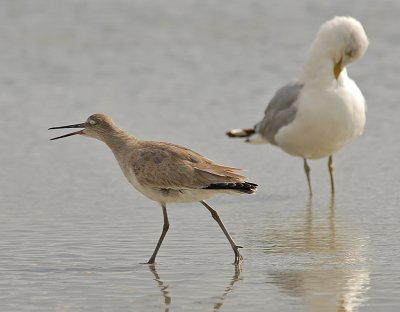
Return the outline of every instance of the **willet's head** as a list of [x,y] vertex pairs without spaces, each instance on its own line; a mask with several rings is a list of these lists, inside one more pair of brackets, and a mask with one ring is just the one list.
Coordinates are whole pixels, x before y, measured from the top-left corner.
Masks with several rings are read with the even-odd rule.
[[83,123],[49,128],[49,130],[55,129],[74,128],[83,128],[82,130],[76,131],[68,134],[53,138],[50,140],[54,140],[70,136],[79,134],[98,139],[103,141],[112,134],[120,130],[110,117],[101,113],[97,113],[92,115]]

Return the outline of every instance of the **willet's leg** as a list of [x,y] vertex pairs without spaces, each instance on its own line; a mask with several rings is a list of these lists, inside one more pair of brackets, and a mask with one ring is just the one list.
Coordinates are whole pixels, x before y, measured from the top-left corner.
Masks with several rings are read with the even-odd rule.
[[169,228],[169,222],[165,203],[162,203],[161,205],[162,207],[164,219],[164,223],[162,233],[159,239],[155,249],[151,257],[148,262],[148,264],[153,264],[154,262],[160,247]]
[[239,264],[243,259],[243,258],[240,254],[238,249],[242,247],[238,246],[237,246],[229,234],[219,216],[217,212],[204,201],[200,201],[210,212],[215,221],[217,222],[227,238],[230,243],[235,255],[235,259],[234,264]]
[[310,168],[308,164],[306,159],[304,157],[304,170],[306,174],[309,190],[309,195],[312,196],[313,194],[311,185],[310,174]]
[[331,155],[328,160],[328,166],[330,175],[331,185],[331,192],[333,196],[335,193],[334,173],[334,167],[333,156]]

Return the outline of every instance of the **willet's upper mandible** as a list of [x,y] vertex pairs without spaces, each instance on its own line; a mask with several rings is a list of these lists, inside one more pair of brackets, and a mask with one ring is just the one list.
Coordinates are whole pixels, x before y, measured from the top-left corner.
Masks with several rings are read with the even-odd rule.
[[169,228],[169,222],[166,207],[166,203],[177,203],[200,202],[207,208],[222,230],[229,241],[235,256],[234,264],[239,263],[242,259],[237,246],[227,231],[216,211],[203,200],[209,198],[220,193],[233,194],[245,193],[250,194],[255,193],[257,185],[246,181],[245,177],[236,173],[239,169],[220,165],[189,149],[169,143],[139,140],[118,127],[109,116],[102,114],[93,114],[84,123],[58,127],[48,129],[78,128],[84,129],[51,139],[53,140],[79,134],[98,139],[107,144],[114,154],[125,176],[134,187],[150,199],[160,203],[164,218],[164,224],[162,232],[155,249],[148,262],[150,264],[154,263],[159,249]]
[[365,118],[366,109],[364,97],[354,81],[349,78],[347,74],[346,66],[362,57],[368,46],[369,42],[362,26],[358,21],[350,17],[336,17],[322,25],[310,50],[308,58],[305,64],[303,78],[299,81],[288,84],[279,89],[269,103],[262,120],[251,129],[235,129],[226,133],[231,137],[247,137],[247,142],[254,143],[270,143],[278,146],[291,155],[302,157],[304,161],[304,168],[307,178],[310,195],[312,191],[307,159],[316,159],[329,156],[328,164],[331,181],[331,192],[335,194],[333,168],[333,154],[356,137],[362,134],[365,123]]

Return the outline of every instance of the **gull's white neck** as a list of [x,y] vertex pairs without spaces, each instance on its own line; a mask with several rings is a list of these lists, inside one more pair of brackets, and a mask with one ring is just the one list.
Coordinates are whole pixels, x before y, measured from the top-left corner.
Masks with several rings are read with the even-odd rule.
[[304,69],[303,81],[307,85],[330,86],[342,81],[348,77],[346,68],[343,68],[338,80],[335,79],[334,74],[334,63],[332,59],[325,53],[311,51],[305,64]]

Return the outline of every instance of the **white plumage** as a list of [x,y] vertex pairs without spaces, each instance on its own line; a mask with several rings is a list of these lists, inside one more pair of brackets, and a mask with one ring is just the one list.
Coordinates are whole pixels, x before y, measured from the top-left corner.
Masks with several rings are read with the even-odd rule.
[[295,83],[290,83],[279,89],[268,105],[263,119],[252,129],[233,129],[226,134],[231,137],[247,137],[247,143],[270,143],[278,146],[289,154],[303,158],[309,186],[310,194],[312,193],[307,159],[317,159],[329,156],[329,165],[332,193],[334,193],[333,162],[332,155],[355,138],[362,134],[366,118],[366,107],[364,97],[356,84],[347,74],[346,66],[358,59],[365,53],[369,43],[362,25],[352,17],[336,17],[322,25],[311,48],[305,64],[303,77]]

